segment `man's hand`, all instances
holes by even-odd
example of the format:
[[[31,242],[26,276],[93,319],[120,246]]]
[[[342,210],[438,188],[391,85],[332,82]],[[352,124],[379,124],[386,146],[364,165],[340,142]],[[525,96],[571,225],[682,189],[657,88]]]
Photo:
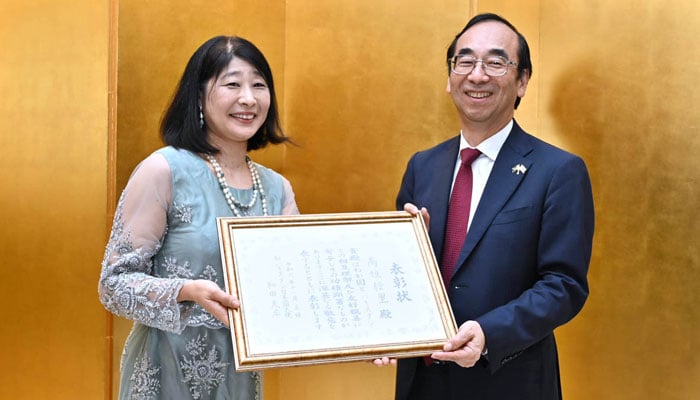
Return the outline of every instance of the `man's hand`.
[[[445,361],[452,361],[463,367],[472,367],[479,360],[486,345],[485,335],[478,322],[474,321],[467,321],[461,325],[456,335],[447,342],[443,348],[443,351],[433,353],[431,357],[438,360]]]
[[[423,207],[419,210],[417,206],[416,206],[411,203],[405,203],[404,206],[404,211],[408,212],[413,215],[415,215],[419,213],[420,212],[421,213],[427,229],[429,230],[430,215],[425,207]]]

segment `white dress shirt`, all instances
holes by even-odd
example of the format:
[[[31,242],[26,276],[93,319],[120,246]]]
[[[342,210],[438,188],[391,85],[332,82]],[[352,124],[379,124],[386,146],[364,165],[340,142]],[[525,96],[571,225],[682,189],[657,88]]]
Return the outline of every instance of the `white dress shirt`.
[[[479,144],[476,148],[482,153],[471,165],[473,176],[473,182],[471,204],[468,223],[469,228],[475,212],[477,208],[497,156],[506,140],[513,126],[513,119],[505,127]],[[452,185],[453,187],[461,162],[461,151],[465,148],[471,148],[460,131],[460,146],[453,176]]]

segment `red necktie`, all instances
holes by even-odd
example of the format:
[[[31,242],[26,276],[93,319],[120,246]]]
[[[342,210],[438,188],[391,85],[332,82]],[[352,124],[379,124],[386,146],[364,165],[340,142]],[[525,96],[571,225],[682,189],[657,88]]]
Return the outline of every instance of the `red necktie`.
[[[449,204],[442,258],[440,265],[443,281],[447,290],[454,271],[456,262],[466,237],[468,221],[470,212],[473,177],[471,166],[472,162],[482,153],[477,149],[466,148],[461,151],[461,164],[454,183]],[[425,356],[424,361],[427,366],[431,366],[434,362],[430,356]]]
[[[467,229],[470,211],[473,180],[471,166],[472,162],[482,153],[476,149],[466,148],[461,151],[461,164],[453,186],[452,192],[449,204],[441,264],[441,272],[446,289],[448,287],[455,269],[455,265],[460,253],[467,234]]]

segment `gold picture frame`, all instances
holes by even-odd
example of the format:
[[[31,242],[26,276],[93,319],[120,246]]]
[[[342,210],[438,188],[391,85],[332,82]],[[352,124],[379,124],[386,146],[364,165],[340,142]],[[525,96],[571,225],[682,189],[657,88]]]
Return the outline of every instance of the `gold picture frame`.
[[[217,219],[226,290],[241,300],[240,308],[228,311],[236,370],[243,371],[269,368],[367,360],[384,357],[401,358],[427,355],[440,349],[456,332],[456,326],[422,216],[401,211],[254,217],[222,217]]]

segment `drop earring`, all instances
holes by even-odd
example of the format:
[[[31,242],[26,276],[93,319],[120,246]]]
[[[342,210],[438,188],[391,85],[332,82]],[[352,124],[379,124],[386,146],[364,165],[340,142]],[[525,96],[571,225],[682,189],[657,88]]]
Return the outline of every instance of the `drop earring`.
[[[200,128],[204,128],[204,120],[202,106],[200,101],[198,105],[199,107],[199,120]]]

